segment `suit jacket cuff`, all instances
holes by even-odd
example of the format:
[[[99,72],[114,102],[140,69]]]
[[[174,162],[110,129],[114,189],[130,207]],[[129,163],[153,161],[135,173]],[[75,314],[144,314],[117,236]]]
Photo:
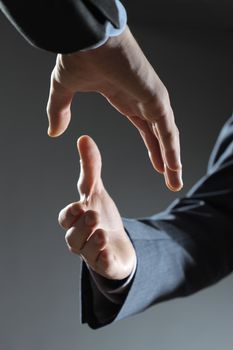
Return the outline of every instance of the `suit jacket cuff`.
[[[0,0],[0,8],[20,33],[33,45],[39,48],[56,53],[71,53],[103,44],[109,36],[118,35],[124,30],[124,26],[126,22],[126,14],[122,4],[117,0],[83,0],[55,1],[51,0],[37,1],[26,0],[22,1]]]
[[[131,273],[128,277],[122,280],[110,280],[106,278],[103,277],[94,271],[88,266],[87,267],[88,269],[90,274],[89,278],[93,280],[93,295],[97,289],[102,293],[104,297],[108,299],[111,302],[117,304],[121,304],[124,299],[124,295],[129,291],[131,281],[133,280],[137,265],[136,261],[135,264]]]

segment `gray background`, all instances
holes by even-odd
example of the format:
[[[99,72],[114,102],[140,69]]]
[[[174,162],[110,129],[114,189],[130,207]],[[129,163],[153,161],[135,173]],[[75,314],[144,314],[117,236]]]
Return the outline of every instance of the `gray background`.
[[[75,145],[78,136],[87,133],[95,139],[102,152],[104,182],[115,200],[123,216],[132,217],[152,214],[165,208],[177,195],[166,190],[161,176],[153,172],[142,142],[134,128],[107,104],[103,98],[95,94],[78,94],[73,104],[73,118],[69,130],[59,139],[49,139],[46,134],[47,124],[45,109],[48,93],[50,73],[54,65],[55,55],[35,49],[27,44],[1,14],[0,23],[1,54],[0,59],[0,116],[0,158],[1,162],[0,201],[1,224],[0,245],[0,350],[35,350],[112,349],[180,349],[231,350],[233,342],[232,328],[233,322],[233,280],[231,275],[220,283],[189,298],[171,301],[154,307],[143,313],[94,332],[79,322],[79,258],[68,253],[64,241],[64,233],[57,224],[57,214],[63,206],[77,199],[76,182],[79,171],[79,163]],[[232,111],[233,61],[231,16],[232,12],[231,1],[155,1],[143,0],[143,4],[126,1],[131,28],[151,62],[169,90],[181,136],[185,187],[180,196],[204,173],[210,151],[220,127]]]

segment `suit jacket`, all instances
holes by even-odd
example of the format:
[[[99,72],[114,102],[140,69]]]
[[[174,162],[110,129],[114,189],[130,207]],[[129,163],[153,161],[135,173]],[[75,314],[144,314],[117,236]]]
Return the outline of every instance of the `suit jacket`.
[[[119,15],[115,0],[41,0],[37,1],[25,0],[0,0],[0,8],[18,30],[29,42],[37,47],[50,51],[58,53],[71,53],[91,46],[97,43],[105,37],[106,24],[109,20],[115,28],[119,28]]]
[[[136,251],[138,262],[137,269],[132,283],[126,295],[122,297],[122,301],[120,305],[112,303],[99,292],[89,274],[87,267],[83,263],[81,280],[82,286],[81,298],[82,306],[82,322],[87,322],[91,328],[101,327],[115,320],[119,320],[142,311],[157,303],[174,298],[187,296],[215,283],[233,271],[233,256],[232,252],[233,242],[233,115],[224,126],[219,136],[210,158],[206,175],[194,186],[184,198],[178,199],[165,211],[153,216],[140,219],[124,219],[124,225]]]

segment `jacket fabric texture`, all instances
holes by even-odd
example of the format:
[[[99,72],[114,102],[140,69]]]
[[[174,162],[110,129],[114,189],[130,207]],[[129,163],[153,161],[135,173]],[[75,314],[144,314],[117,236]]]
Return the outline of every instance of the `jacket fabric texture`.
[[[135,248],[137,257],[137,267],[135,275],[127,293],[123,297],[120,305],[112,303],[99,292],[92,280],[85,263],[82,267],[81,287],[82,322],[87,322],[91,328],[98,328],[110,323],[141,312],[158,303],[167,300],[190,295],[217,282],[233,271],[233,256],[232,252],[233,242],[233,115],[226,123],[221,131],[211,155],[206,173],[187,194],[184,198],[175,200],[164,212],[148,217],[137,219],[124,219],[124,226]]]
[[[93,46],[105,37],[107,23],[111,22],[116,29],[120,27],[118,9],[114,0],[42,0],[38,1],[24,0],[17,1],[13,0],[0,0],[0,7],[1,9],[16,28],[31,44],[39,48],[57,53],[71,53]]]

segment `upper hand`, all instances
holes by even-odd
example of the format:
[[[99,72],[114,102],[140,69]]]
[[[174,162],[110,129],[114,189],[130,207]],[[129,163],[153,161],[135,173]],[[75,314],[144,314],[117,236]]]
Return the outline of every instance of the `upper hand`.
[[[95,91],[101,93],[117,110],[128,118],[138,130],[147,148],[153,167],[159,172],[164,174],[166,183],[169,189],[176,191],[182,189],[180,153],[179,133],[176,125],[167,90],[137,44],[127,26],[125,31],[117,37],[110,38],[107,43],[96,49],[65,55],[58,55],[55,67],[52,73],[49,98],[47,108],[50,126],[48,132],[50,136],[57,136],[63,133],[69,124],[71,115],[70,106],[75,93],[79,91]]]

